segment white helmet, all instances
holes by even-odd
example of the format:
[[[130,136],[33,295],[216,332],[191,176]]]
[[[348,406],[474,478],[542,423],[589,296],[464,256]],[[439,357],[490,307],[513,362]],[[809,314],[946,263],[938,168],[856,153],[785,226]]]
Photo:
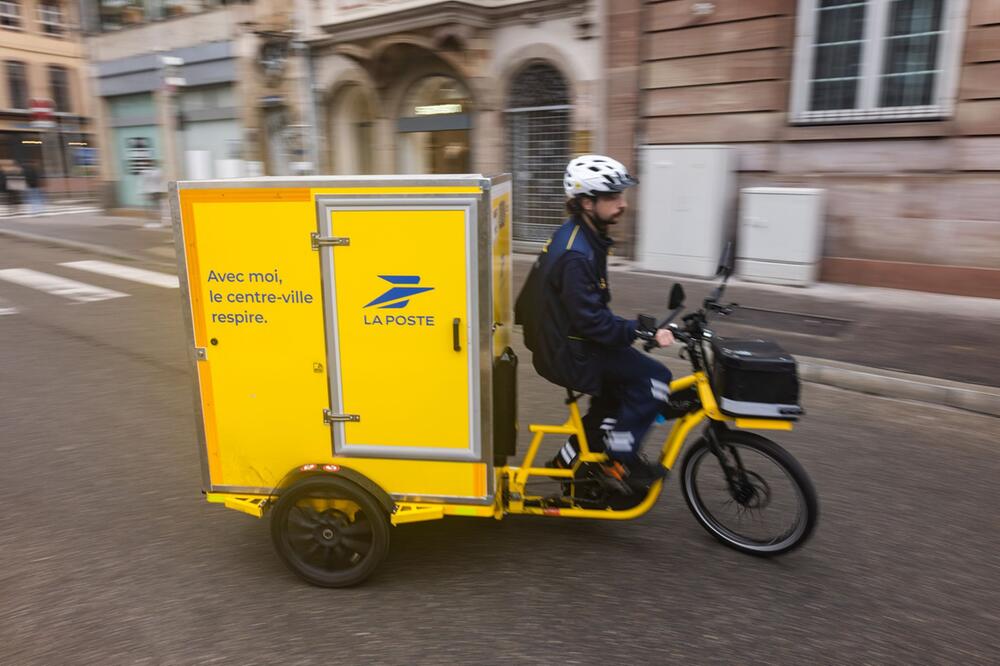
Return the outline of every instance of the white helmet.
[[[579,195],[594,196],[601,193],[609,193],[620,192],[639,183],[638,180],[631,176],[621,163],[609,157],[600,155],[582,155],[570,161],[566,168],[564,178],[564,189],[568,198],[573,198]]]

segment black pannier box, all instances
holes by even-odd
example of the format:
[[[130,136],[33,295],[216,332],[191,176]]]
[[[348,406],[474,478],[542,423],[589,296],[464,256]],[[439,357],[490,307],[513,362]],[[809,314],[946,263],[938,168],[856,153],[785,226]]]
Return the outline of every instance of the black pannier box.
[[[799,384],[795,359],[776,343],[763,340],[714,338],[711,343],[713,354],[712,382],[720,410],[727,415],[747,417],[793,419],[804,413],[799,404]]]

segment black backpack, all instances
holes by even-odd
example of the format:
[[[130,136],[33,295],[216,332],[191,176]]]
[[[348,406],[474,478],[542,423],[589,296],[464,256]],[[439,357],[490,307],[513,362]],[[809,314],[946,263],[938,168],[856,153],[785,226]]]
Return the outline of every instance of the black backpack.
[[[543,290],[544,286],[540,268],[541,258],[539,258],[533,264],[515,302],[514,313],[514,323],[522,326],[524,343],[529,350],[535,351],[541,332],[540,328],[544,295]]]

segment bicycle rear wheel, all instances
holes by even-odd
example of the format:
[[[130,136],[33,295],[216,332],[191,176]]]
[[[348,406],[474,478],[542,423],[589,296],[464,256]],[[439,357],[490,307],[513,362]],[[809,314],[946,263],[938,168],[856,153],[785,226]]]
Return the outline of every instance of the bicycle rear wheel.
[[[817,523],[819,510],[815,488],[806,472],[793,456],[773,441],[749,432],[723,430],[717,434],[723,461],[719,459],[703,436],[687,453],[681,466],[681,485],[686,502],[697,520],[708,532],[727,545],[745,553],[761,556],[772,556],[788,552],[802,545],[811,535]],[[724,466],[731,470],[731,478],[727,478]]]

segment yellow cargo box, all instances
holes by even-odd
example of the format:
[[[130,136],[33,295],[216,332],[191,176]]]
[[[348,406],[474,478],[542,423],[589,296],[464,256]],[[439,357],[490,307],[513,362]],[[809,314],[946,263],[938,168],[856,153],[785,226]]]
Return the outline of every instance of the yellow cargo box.
[[[506,443],[495,442],[494,401],[514,386],[496,386],[494,366],[509,344],[511,325],[511,184],[509,176],[415,176],[268,178],[181,182],[171,186],[182,289],[186,297],[192,355],[196,370],[203,486],[210,499],[253,513],[263,511],[261,497],[274,494],[289,474],[308,465],[342,465],[360,473],[397,501],[492,507],[497,489],[494,461],[512,448],[515,417],[505,415]]]

